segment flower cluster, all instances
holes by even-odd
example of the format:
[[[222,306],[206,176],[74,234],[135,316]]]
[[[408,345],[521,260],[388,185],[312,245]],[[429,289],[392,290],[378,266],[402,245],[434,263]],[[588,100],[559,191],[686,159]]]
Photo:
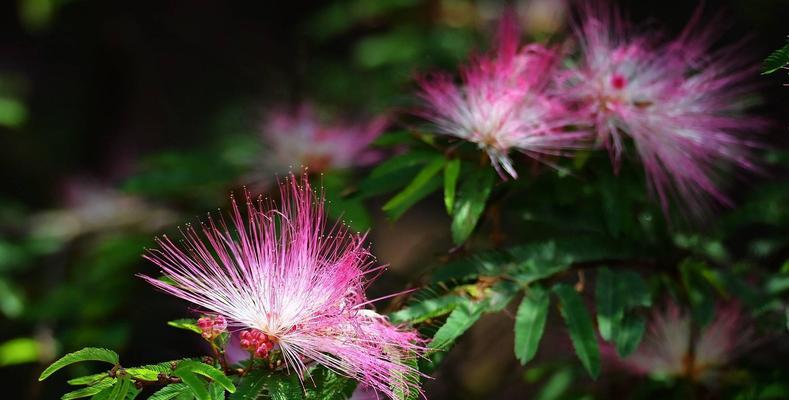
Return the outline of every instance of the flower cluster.
[[[144,276],[149,283],[166,292],[188,301],[213,314],[225,318],[229,327],[240,331],[240,345],[255,357],[264,358],[277,349],[285,365],[302,379],[307,372],[306,363],[316,362],[343,375],[355,378],[385,395],[392,396],[397,391],[411,390],[415,385],[408,377],[418,372],[402,362],[421,353],[421,345],[415,333],[392,325],[386,318],[372,310],[364,292],[371,274],[376,274],[384,267],[374,266],[371,256],[363,244],[364,236],[351,233],[339,224],[327,230],[322,198],[316,197],[305,177],[299,182],[292,176],[281,184],[282,204],[276,209],[271,202],[246,196],[246,214],[233,199],[231,221],[209,219],[198,232],[192,225],[186,228],[183,248],[167,237],[157,239],[159,248],[148,251],[146,257],[161,268],[161,272],[172,280],[167,282]],[[216,318],[210,326],[216,326]]]
[[[462,83],[458,85],[448,75],[437,75],[422,81],[420,94],[425,104],[419,113],[434,124],[438,132],[473,142],[487,153],[498,172],[518,177],[509,154],[515,151],[539,158],[565,154],[574,149],[604,147],[608,149],[617,172],[629,137],[645,170],[649,187],[667,214],[671,201],[680,201],[684,214],[701,214],[711,201],[726,204],[730,201],[719,186],[722,173],[730,169],[755,170],[749,155],[758,142],[744,137],[745,133],[764,125],[759,119],[743,115],[744,97],[748,89],[747,79],[755,70],[733,56],[734,49],[713,50],[715,36],[712,31],[698,28],[699,12],[682,34],[671,40],[662,40],[663,34],[636,34],[614,8],[605,2],[582,2],[582,18],[573,27],[580,52],[579,59],[561,66],[562,56],[558,49],[536,44],[519,47],[517,30],[512,17],[505,16],[501,24],[496,53],[480,57],[461,72]]]
[[[275,338],[271,338],[261,331],[259,330],[245,330],[240,333],[240,341],[239,341],[241,348],[251,353],[254,357],[261,358],[267,358],[270,352],[275,346],[274,342]]]
[[[207,340],[211,341],[226,331],[227,327],[227,322],[225,318],[220,315],[210,317],[202,317],[198,319],[197,324],[198,327],[201,331],[201,336]]]

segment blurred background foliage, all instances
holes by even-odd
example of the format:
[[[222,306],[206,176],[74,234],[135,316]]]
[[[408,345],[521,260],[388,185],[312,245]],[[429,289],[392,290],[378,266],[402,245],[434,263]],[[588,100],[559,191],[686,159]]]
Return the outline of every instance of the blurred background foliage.
[[[5,183],[0,190],[0,375],[7,398],[55,399],[64,391],[66,375],[39,385],[36,378],[44,366],[63,353],[87,346],[115,348],[130,365],[199,354],[200,341],[168,328],[164,322],[187,314],[185,305],[146,286],[133,274],[153,270],[139,256],[156,234],[176,232],[176,226],[227,205],[228,193],[250,183],[247,176],[268,155],[258,135],[268,108],[314,101],[325,115],[361,119],[387,112],[394,120],[389,132],[374,143],[388,158],[374,167],[317,174],[335,213],[358,230],[370,230],[375,255],[391,268],[371,289],[371,297],[415,285],[427,287],[414,297],[422,301],[470,290],[479,282],[464,276],[485,276],[486,257],[518,257],[522,243],[553,243],[539,250],[546,260],[563,253],[565,244],[550,242],[554,236],[594,250],[601,239],[613,254],[628,253],[621,267],[639,274],[657,305],[670,296],[690,306],[696,323],[711,322],[719,301],[741,302],[758,335],[737,358],[736,367],[712,388],[690,382],[635,378],[604,362],[601,377],[592,381],[575,358],[557,311],[549,314],[543,341],[535,359],[522,369],[512,352],[514,307],[483,315],[424,384],[429,398],[532,398],[537,399],[686,396],[751,399],[789,397],[789,376],[783,367],[788,353],[786,297],[789,289],[789,157],[786,74],[761,76],[759,112],[776,122],[763,136],[772,148],[764,152],[764,174],[735,182],[729,187],[738,207],[718,211],[700,226],[665,221],[646,192],[639,168],[625,168],[614,178],[606,155],[597,153],[566,162],[562,173],[536,166],[514,186],[493,185],[478,231],[462,249],[452,243],[472,233],[452,228],[441,197],[446,144],[427,135],[424,124],[413,116],[415,79],[434,70],[452,71],[472,53],[484,51],[506,2],[450,0],[382,0],[255,2],[180,1],[14,0],[0,4],[0,172]],[[707,3],[707,12],[723,12],[730,24],[721,28],[724,42],[749,36],[748,56],[756,63],[784,44],[789,4],[780,0],[733,0]],[[525,0],[515,2],[526,36],[536,41],[559,41],[567,32],[566,8],[563,1]],[[696,7],[695,1],[621,1],[633,19],[645,25],[662,24],[677,33]],[[474,191],[463,183],[491,180],[463,160],[457,191]],[[551,279],[594,288],[593,279],[567,272]],[[426,168],[425,181],[405,196],[395,196]],[[421,329],[430,336],[441,326],[426,318]],[[378,305],[389,312],[404,304]]]

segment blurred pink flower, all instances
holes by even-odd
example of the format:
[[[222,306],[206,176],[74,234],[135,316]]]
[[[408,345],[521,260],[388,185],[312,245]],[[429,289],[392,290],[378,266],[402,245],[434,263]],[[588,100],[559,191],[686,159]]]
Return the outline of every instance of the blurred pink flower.
[[[160,229],[173,221],[176,214],[170,210],[151,203],[139,197],[125,193],[99,181],[85,177],[71,177],[64,180],[59,196],[63,201],[62,207],[37,213],[31,218],[30,227],[31,233],[37,237],[53,239],[63,242],[69,241],[81,236],[105,232],[116,231],[150,232]]]
[[[380,159],[380,154],[370,148],[370,144],[383,133],[389,122],[387,117],[378,117],[368,122],[360,123],[341,122],[329,123],[320,119],[311,105],[306,103],[299,106],[295,111],[280,109],[271,112],[262,129],[262,137],[268,151],[265,158],[267,173],[287,171],[292,168],[307,167],[313,172],[319,172],[368,165]]]
[[[276,209],[269,200],[246,198],[246,216],[233,198],[231,223],[209,219],[199,231],[187,225],[184,245],[178,246],[166,236],[156,240],[160,248],[147,251],[145,257],[161,268],[162,273],[171,279],[170,283],[146,276],[142,277],[161,290],[190,302],[214,314],[223,316],[231,330],[241,331],[239,345],[262,358],[279,351],[286,366],[304,379],[307,364],[314,361],[344,375],[351,377],[391,397],[396,390],[409,390],[413,384],[406,377],[415,371],[401,361],[421,352],[420,341],[414,332],[399,329],[369,307],[372,302],[365,297],[366,288],[383,267],[373,265],[374,260],[364,245],[364,236],[351,233],[342,225],[336,225],[327,231],[323,198],[316,198],[305,176],[299,183],[292,175],[281,185],[282,205]]]
[[[618,169],[624,148],[624,135],[631,138],[644,166],[650,190],[656,194],[666,214],[672,198],[683,203],[682,211],[687,214],[700,214],[712,199],[726,205],[730,203],[728,197],[717,186],[728,168],[755,169],[748,154],[756,142],[743,136],[763,126],[761,120],[741,114],[750,88],[746,82],[757,71],[736,48],[712,49],[718,25],[713,23],[706,29],[699,28],[700,10],[678,38],[664,41],[659,34],[635,34],[617,10],[607,2],[585,1],[581,9],[582,21],[574,27],[582,54],[580,62],[559,74],[561,83],[558,94],[585,116],[587,124],[594,127],[598,141],[609,149],[614,165]]]
[[[561,155],[566,150],[579,147],[579,141],[586,135],[579,132],[566,132],[564,128],[573,124],[574,115],[567,112],[562,103],[546,94],[554,70],[560,58],[557,50],[539,45],[519,46],[519,30],[512,14],[506,14],[501,21],[497,53],[480,57],[461,71],[462,85],[456,84],[451,76],[443,74],[434,75],[422,80],[420,96],[426,104],[418,113],[433,123],[439,133],[452,136],[472,142],[487,153],[493,165],[503,178],[505,172],[516,179],[517,175],[509,155],[513,149],[538,159],[545,155]]]
[[[630,370],[636,373],[658,377],[684,377],[696,380],[709,382],[715,378],[717,372],[742,352],[747,345],[751,336],[749,328],[743,319],[739,307],[732,305],[718,307],[713,321],[695,333],[690,315],[684,312],[674,303],[668,303],[664,311],[655,311],[649,324],[648,330],[639,348],[632,354],[620,361]]]

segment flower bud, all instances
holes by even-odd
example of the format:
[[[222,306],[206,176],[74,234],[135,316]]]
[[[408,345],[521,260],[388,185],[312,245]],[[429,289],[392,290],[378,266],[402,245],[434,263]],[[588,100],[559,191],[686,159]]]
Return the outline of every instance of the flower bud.
[[[197,324],[201,331],[201,335],[207,340],[212,340],[224,333],[227,327],[227,323],[225,318],[221,316],[206,316],[198,319]]]

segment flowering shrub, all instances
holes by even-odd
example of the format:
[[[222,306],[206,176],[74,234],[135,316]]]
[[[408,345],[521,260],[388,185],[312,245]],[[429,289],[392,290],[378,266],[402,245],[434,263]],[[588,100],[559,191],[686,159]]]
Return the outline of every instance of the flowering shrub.
[[[463,342],[498,316],[511,317],[483,334],[486,345],[511,347],[506,356],[526,368],[517,374],[545,398],[606,397],[594,389],[614,376],[650,380],[655,386],[629,391],[634,396],[687,395],[687,390],[721,397],[728,390],[745,398],[756,383],[782,394],[789,393],[785,371],[758,378],[741,372],[740,357],[782,329],[789,272],[786,261],[789,191],[770,188],[736,194],[743,180],[754,181],[788,166],[786,154],[769,146],[767,118],[749,109],[759,80],[757,64],[744,55],[743,46],[719,40],[718,27],[700,8],[680,34],[637,28],[613,3],[542,1],[552,15],[574,14],[564,37],[552,17],[541,30],[556,36],[526,43],[515,9],[502,12],[492,44],[463,61],[456,74],[422,67],[407,96],[408,106],[372,113],[345,109],[337,119],[316,103],[272,107],[250,141],[215,151],[215,158],[187,154],[151,160],[125,183],[130,196],[174,199],[202,212],[227,203],[227,207],[179,228],[180,234],[161,234],[143,256],[150,265],[134,273],[151,287],[181,301],[185,318],[167,323],[197,336],[203,348],[181,358],[140,366],[128,366],[115,351],[92,346],[66,354],[39,374],[42,381],[69,365],[85,361],[104,362],[105,370],[68,380],[77,387],[62,398],[129,399],[146,394],[151,399],[413,399],[430,397],[430,386],[447,378],[446,365],[474,358]],[[406,273],[373,257],[388,246],[392,257],[416,251],[406,243],[430,241],[420,234],[420,221],[386,240],[369,240],[403,216],[436,216],[448,225],[431,255],[419,255],[405,287],[379,292],[375,282]],[[787,64],[781,49],[762,68],[770,73]],[[140,212],[133,224],[160,227]],[[747,229],[764,229],[764,233],[741,240]],[[362,46],[367,64],[380,62]],[[417,203],[429,210],[415,213]],[[231,192],[229,204],[220,199]]]

